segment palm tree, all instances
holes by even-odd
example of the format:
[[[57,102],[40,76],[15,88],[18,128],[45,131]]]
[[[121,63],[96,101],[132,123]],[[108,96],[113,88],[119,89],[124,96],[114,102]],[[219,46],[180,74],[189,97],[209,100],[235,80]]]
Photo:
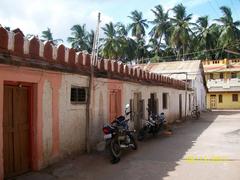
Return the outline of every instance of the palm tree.
[[[137,43],[136,43],[132,38],[128,37],[128,28],[123,24],[119,22],[116,25],[116,29],[118,40],[121,46],[121,60],[124,61],[124,62],[133,60],[136,56]]]
[[[132,20],[132,23],[129,25],[128,30],[132,30],[131,31],[132,36],[136,38],[136,43],[137,47],[136,52],[137,62],[138,64],[139,59],[146,55],[147,53],[146,54],[147,49],[145,49],[146,47],[144,37],[146,34],[145,28],[148,28],[147,19],[143,19],[143,15],[142,12],[136,10],[131,12],[131,16],[127,16]]]
[[[7,26],[3,27],[8,31],[12,30],[11,29],[11,28]],[[1,23],[0,26],[1,28]]]
[[[137,41],[137,47],[136,52],[137,62],[138,64],[140,60],[142,62],[145,60],[142,58],[147,58],[149,55],[149,50],[148,52],[149,45],[146,45],[146,41],[143,39],[141,39]]]
[[[202,50],[206,50],[207,51],[200,54],[199,55],[201,56],[197,56],[201,59],[212,58],[214,58],[214,54],[208,50],[213,49],[217,46],[217,41],[219,34],[219,26],[216,24],[214,24],[210,25],[209,23],[208,16],[202,16],[197,19],[195,27],[196,33],[196,41],[194,41],[192,47],[196,47],[194,48],[200,51]]]
[[[145,28],[148,28],[147,19],[143,19],[143,15],[142,12],[136,10],[131,12],[131,16],[127,16],[132,20],[132,22],[129,26],[129,30],[131,30],[132,34],[132,36],[136,37],[137,41],[145,36],[146,32],[145,33]]]
[[[190,38],[190,34],[191,30],[190,25],[192,25],[192,23],[190,23],[191,17],[192,19],[192,14],[187,15],[186,10],[186,9],[182,4],[178,4],[172,9],[174,13],[174,15],[172,19],[171,18],[172,23],[171,32],[171,39],[170,39],[172,47],[174,48],[178,58],[179,60],[181,52],[183,54],[187,52],[187,48],[189,45],[191,39]]]
[[[52,41],[53,40],[52,33],[50,29],[51,28],[47,28],[47,30],[43,31],[42,32],[42,38],[47,41],[47,40]]]
[[[86,25],[84,23],[82,26],[78,24],[73,26],[72,25],[71,31],[72,31],[71,33],[72,37],[68,37],[67,41],[70,43],[71,43],[72,48],[74,48],[78,51],[81,51],[86,50],[86,52],[89,48],[87,41],[88,43],[88,33],[86,29]]]
[[[103,38],[103,43],[101,49],[101,55],[106,58],[112,58],[117,59],[119,57],[120,47],[121,47],[117,36],[117,32],[115,28],[115,26],[111,21],[109,24],[105,24],[105,25],[102,29],[105,36],[104,40]]]
[[[149,42],[149,46],[150,46],[152,50],[152,55],[156,58],[154,58],[155,60],[153,61],[157,61],[158,58],[159,60],[159,56],[161,51],[160,47],[164,45],[162,42],[163,37],[164,38],[166,43],[168,42],[170,29],[171,25],[170,20],[168,15],[168,11],[165,13],[161,5],[159,5],[155,6],[155,9],[151,9],[151,11],[154,13],[155,19],[149,23],[153,24],[153,27],[149,33],[149,34],[151,38]]]
[[[44,41],[49,41],[53,42],[51,43],[55,45],[59,43],[59,42],[63,42],[63,40],[61,39],[53,39],[53,36],[51,31],[50,28],[46,28],[48,29],[44,31],[42,31],[42,37]]]
[[[162,42],[162,38],[165,37],[167,37],[169,32],[169,29],[171,25],[169,20],[168,11],[165,13],[161,5],[155,6],[155,9],[151,9],[151,11],[154,13],[155,19],[152,21],[149,22],[154,25],[150,32],[149,33],[150,37],[155,39],[158,40],[158,44],[160,44]]]
[[[92,51],[94,39],[95,32],[93,30],[89,30],[91,31],[87,34],[87,44],[88,48],[87,49],[88,53],[91,53]]]
[[[219,39],[219,45],[223,47],[224,48],[235,42],[240,39],[240,32],[238,28],[240,25],[240,21],[236,21],[234,22],[232,15],[231,9],[228,7],[224,6],[220,7],[220,8],[223,14],[223,16],[215,20],[221,23],[221,33]]]

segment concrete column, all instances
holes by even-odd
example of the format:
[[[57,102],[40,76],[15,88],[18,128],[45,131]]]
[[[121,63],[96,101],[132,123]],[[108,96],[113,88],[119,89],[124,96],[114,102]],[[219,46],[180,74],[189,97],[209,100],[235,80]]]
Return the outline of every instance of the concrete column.
[[[43,110],[42,104],[43,90],[43,80],[42,80],[36,85],[36,89],[34,94],[36,95],[36,100],[37,102],[33,104],[36,104],[36,108],[35,106],[34,108],[36,112],[34,113],[36,114],[34,120],[36,120],[33,125],[36,130],[35,132],[34,130],[35,139],[34,137],[33,154],[33,170],[38,170],[42,167],[43,163],[43,133]]]
[[[53,157],[57,157],[59,154],[59,142],[60,144],[59,137],[59,88],[58,84],[55,83],[51,85],[53,85],[52,104],[52,144],[52,155]]]

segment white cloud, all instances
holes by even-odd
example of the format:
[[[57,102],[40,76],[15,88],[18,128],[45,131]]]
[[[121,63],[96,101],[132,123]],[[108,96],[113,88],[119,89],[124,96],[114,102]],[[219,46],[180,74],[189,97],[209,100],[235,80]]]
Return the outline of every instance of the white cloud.
[[[14,0],[1,0],[0,23],[4,26],[8,26],[12,28],[19,28],[26,34],[33,34],[41,36],[42,31],[49,27],[53,33],[54,38],[61,38],[66,42],[67,37],[70,36],[70,28],[75,24],[86,24],[88,30],[95,29],[97,21],[97,16],[98,12],[102,12],[101,15],[101,26],[102,26],[111,21],[115,22],[115,18],[119,20],[118,15],[125,14],[126,19],[121,19],[124,23],[128,20],[127,16],[129,12],[129,9],[136,9],[136,3],[142,3],[136,0],[136,1],[121,0],[121,2],[114,0],[46,0],[20,0],[22,1]],[[173,7],[177,4],[181,2],[188,7],[192,6],[196,6],[200,4],[205,2],[206,0],[163,0],[158,3],[162,4],[165,10]],[[153,13],[149,10],[155,6],[153,6],[144,12],[144,17],[150,20],[153,19]],[[125,6],[128,6],[128,9],[125,13]],[[110,14],[105,14],[108,12]]]
[[[101,21],[101,25],[100,23],[101,27],[110,22],[112,22],[115,20],[111,17],[106,15],[101,12],[100,11],[101,15],[100,17]],[[90,21],[95,22],[95,23],[94,27],[97,23],[97,19],[99,11],[92,11],[90,14],[89,19]]]
[[[32,1],[28,0],[24,0],[19,3],[18,1],[10,0],[4,0],[1,3],[0,19],[0,23],[3,26],[8,26],[12,28],[19,28],[26,34],[32,34],[41,36],[41,32],[49,27],[53,33],[54,38],[60,38],[64,40],[67,44],[66,40],[69,35],[70,37],[70,28],[75,24],[86,24],[88,30],[95,29],[97,21],[97,15],[100,10],[96,3],[80,2],[77,0],[68,1],[60,0],[38,0]],[[108,23],[109,21],[113,21],[113,18],[103,13],[101,17],[102,21],[102,24]]]

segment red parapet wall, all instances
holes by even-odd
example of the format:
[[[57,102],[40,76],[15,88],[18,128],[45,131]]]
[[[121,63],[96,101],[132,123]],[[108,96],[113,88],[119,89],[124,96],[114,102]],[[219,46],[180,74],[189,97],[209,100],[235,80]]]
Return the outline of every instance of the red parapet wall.
[[[19,56],[23,56],[24,52],[23,49],[24,51],[24,37],[22,33],[16,33],[14,36],[14,53]]]
[[[53,59],[53,50],[52,43],[49,41],[47,41],[44,45],[44,50],[43,55],[44,59],[52,61]]]
[[[71,66],[76,66],[75,57],[76,57],[76,53],[75,49],[71,48],[70,50],[69,48],[68,61]]]
[[[78,54],[77,52],[77,65],[81,67],[81,66],[85,65],[83,63],[83,55],[80,51]]]
[[[2,27],[0,27],[0,49],[7,49],[8,47],[8,41],[9,37],[8,36],[8,32]]]
[[[34,59],[38,59],[39,58],[39,54],[40,46],[39,39],[38,39],[35,37],[34,37],[30,40],[29,49],[29,57]]]
[[[50,41],[43,42],[36,37],[32,37],[30,40],[26,39],[20,29],[14,32],[8,31],[4,28],[0,26],[0,52],[8,52],[8,54],[23,57],[22,59],[26,61],[29,58],[36,61],[47,61],[50,65],[55,64],[63,65],[61,66],[76,70],[79,72],[86,70],[89,70],[91,65],[91,55],[87,53],[79,52],[72,48],[67,48],[62,44],[58,46],[54,46]],[[96,64],[96,70],[102,72],[104,71],[113,75],[114,79],[116,77],[136,82],[146,82],[152,84],[166,86],[181,89],[185,89],[185,82],[184,82],[167,77],[157,74],[149,72],[139,68],[133,67],[130,65],[124,64],[115,60],[108,60],[100,59]],[[108,77],[111,78],[111,76]]]
[[[62,45],[58,46],[57,51],[57,61],[62,64],[65,64],[65,46],[61,44]]]

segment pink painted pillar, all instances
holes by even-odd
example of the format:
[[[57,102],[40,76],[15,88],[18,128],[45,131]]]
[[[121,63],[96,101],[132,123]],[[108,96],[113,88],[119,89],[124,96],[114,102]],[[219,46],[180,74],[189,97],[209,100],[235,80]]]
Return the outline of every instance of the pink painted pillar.
[[[36,154],[33,158],[33,170],[38,170],[41,168],[43,161],[43,138],[42,140],[43,134],[42,136],[43,130],[43,117],[42,113],[43,113],[42,105],[43,87],[43,81],[41,81],[37,86],[37,93],[36,91],[37,97],[37,106],[35,112],[36,110],[36,130],[34,134],[35,134],[36,138],[35,140],[36,144],[35,143],[33,152],[36,152]]]
[[[59,88],[60,86],[57,82],[53,83],[53,87],[52,102],[52,144],[52,155],[53,157],[57,157],[59,154],[59,121]]]
[[[0,180],[2,180],[4,177],[4,170],[3,166],[4,168],[3,159],[3,106],[4,90],[4,84],[2,79],[0,79]]]

